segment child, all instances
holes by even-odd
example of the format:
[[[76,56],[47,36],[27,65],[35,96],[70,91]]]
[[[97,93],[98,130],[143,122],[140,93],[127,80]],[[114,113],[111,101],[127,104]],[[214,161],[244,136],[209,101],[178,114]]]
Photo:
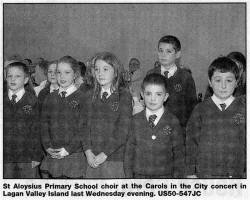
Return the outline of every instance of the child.
[[[234,98],[233,93],[237,85],[237,81],[239,77],[239,71],[235,62],[226,57],[221,57],[214,60],[208,69],[209,83],[213,90],[214,95],[196,106],[191,116],[187,126],[186,148],[187,158],[187,171],[188,177],[211,178],[245,178],[246,163],[245,156],[246,131],[245,114],[246,110],[244,97]]]
[[[153,69],[152,69],[147,73],[157,73],[161,74],[165,76],[168,83],[167,85],[169,94],[169,98],[166,104],[172,113],[177,116],[179,120],[182,127],[185,127],[188,119],[193,109],[197,102],[196,91],[195,84],[191,74],[185,70],[175,65],[177,61],[180,57],[181,53],[181,45],[179,40],[174,36],[168,35],[161,38],[158,43],[158,58],[161,65],[157,66]]]
[[[46,72],[47,74],[48,65],[48,61],[47,61],[42,58],[41,57],[35,67],[35,73],[31,75],[34,77],[32,77],[35,82],[32,84],[37,86],[35,87],[34,88],[36,95],[37,97],[39,93],[45,86],[47,81],[47,76]]]
[[[24,86],[28,81],[28,68],[24,63],[18,62],[13,62],[6,67],[8,92],[4,93],[4,116],[3,120],[4,142],[4,178],[39,178],[38,171],[38,166],[40,162],[42,154],[40,139],[38,128],[38,107],[37,98],[31,93],[25,91]]]
[[[133,117],[130,137],[129,137],[125,154],[125,170],[127,178],[143,178],[147,179],[156,178],[181,178],[184,174],[184,141],[181,127],[177,118],[169,111],[167,107],[164,108],[163,103],[168,99],[167,84],[163,75],[153,73],[146,76],[143,81],[142,86],[142,95],[144,99],[146,107],[145,111],[140,112]]]
[[[234,92],[234,96],[236,97],[238,96],[245,95],[246,93],[246,61],[245,57],[242,53],[238,52],[231,52],[226,56],[229,58],[233,60],[237,65],[239,69],[239,79],[237,83],[237,86]],[[209,86],[208,86],[206,91],[204,99],[206,99],[212,96],[213,95],[213,91],[211,87]]]
[[[39,102],[40,106],[40,111],[41,109],[42,103],[43,103],[47,95],[59,89],[59,88],[56,77],[56,73],[57,61],[52,61],[48,63],[47,75],[47,82],[45,87],[39,92],[38,97]]]
[[[132,99],[128,90],[122,87],[122,79],[123,67],[113,53],[105,52],[96,55],[92,60],[92,66],[94,74],[94,86],[92,98],[92,102],[90,120],[90,132],[91,144],[89,149],[85,152],[86,154],[89,165],[87,169],[87,178],[122,178],[125,176],[123,167],[124,153],[124,148],[130,124],[132,113]]]
[[[44,177],[57,178],[81,178],[85,175],[86,169],[86,163],[82,147],[81,141],[85,142],[82,138],[86,132],[86,119],[87,111],[85,103],[85,97],[81,91],[76,88],[74,81],[80,74],[80,69],[77,61],[73,58],[69,56],[65,56],[58,60],[57,69],[57,78],[60,89],[47,96],[42,107],[41,122],[42,120],[41,128],[42,142],[47,154],[41,165],[41,170],[44,176]],[[85,145],[83,145],[84,149]]]

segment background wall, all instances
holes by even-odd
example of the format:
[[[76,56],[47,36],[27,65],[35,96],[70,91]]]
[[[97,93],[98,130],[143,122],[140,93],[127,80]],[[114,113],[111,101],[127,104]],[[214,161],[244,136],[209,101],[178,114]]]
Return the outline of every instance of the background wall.
[[[70,55],[80,60],[85,61],[98,51],[110,51],[116,54],[127,69],[130,57],[135,57],[140,58],[144,72],[151,68],[156,60],[157,43],[160,38],[168,33],[176,36],[180,39],[182,46],[182,56],[181,63],[187,66],[191,69],[196,83],[197,91],[204,93],[207,82],[207,68],[213,59],[221,55],[225,55],[232,51],[241,51],[245,56],[246,40],[246,15],[245,4],[4,4],[4,58],[14,54],[19,54],[26,58],[34,59],[39,57],[43,57],[49,60],[58,58],[65,55]]]

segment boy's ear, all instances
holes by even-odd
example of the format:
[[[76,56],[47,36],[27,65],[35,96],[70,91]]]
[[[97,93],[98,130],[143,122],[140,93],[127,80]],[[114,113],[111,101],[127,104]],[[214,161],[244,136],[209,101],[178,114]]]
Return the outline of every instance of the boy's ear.
[[[75,72],[74,76],[74,80],[75,80],[80,77],[80,72],[78,71],[76,72]]]
[[[212,86],[210,79],[208,79],[208,82],[209,84],[211,88]]]
[[[168,99],[169,95],[169,93],[166,93],[165,95],[164,102]]]
[[[144,94],[142,90],[140,93],[143,99],[144,99]]]
[[[28,75],[26,78],[25,76],[24,83],[26,85],[28,83],[29,79]]]
[[[177,51],[176,54],[176,58],[180,58],[181,54],[181,50],[179,51]]]

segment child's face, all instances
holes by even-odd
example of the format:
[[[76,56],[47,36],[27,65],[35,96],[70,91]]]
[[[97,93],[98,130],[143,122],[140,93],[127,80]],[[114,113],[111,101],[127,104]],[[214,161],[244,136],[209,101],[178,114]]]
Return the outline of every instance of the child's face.
[[[146,85],[143,92],[142,91],[142,95],[144,99],[145,104],[148,109],[152,111],[156,111],[162,107],[164,102],[166,101],[168,97],[168,93],[166,93],[165,89],[163,86],[159,85],[151,84],[147,84],[149,85]]]
[[[57,83],[56,74],[56,64],[51,64],[50,66],[49,64],[48,71],[48,75],[47,73],[48,81],[52,84],[56,84]]]
[[[217,71],[216,70],[211,78],[211,82],[209,79],[209,83],[212,88],[215,95],[217,97],[222,100],[225,100],[230,97],[233,93],[237,85],[237,80],[236,82],[235,75],[231,72],[226,72],[224,73]]]
[[[46,75],[43,69],[38,65],[36,65],[35,70],[34,76],[35,80],[36,83],[39,84],[43,81],[46,80]]]
[[[176,61],[176,59],[180,57],[180,51],[176,52],[175,49],[174,49],[172,44],[166,43],[161,43],[159,44],[158,53],[158,58],[160,63],[165,67],[167,67],[173,65]]]
[[[7,71],[7,82],[8,88],[14,92],[17,92],[24,87],[24,85],[28,82],[28,78],[25,74],[23,70],[17,67],[10,67]]]
[[[110,88],[115,77],[115,75],[114,68],[110,65],[104,61],[102,60],[97,60],[95,64],[94,73],[97,80],[100,85],[106,89]]]
[[[140,65],[137,60],[130,60],[129,65],[129,71],[132,72],[136,71],[140,66]]]
[[[69,86],[70,86],[74,83],[75,75],[75,74],[72,68],[69,63],[65,63],[61,62],[63,63],[58,63],[57,70],[57,77],[58,83],[60,86],[61,87],[65,89],[69,88]]]

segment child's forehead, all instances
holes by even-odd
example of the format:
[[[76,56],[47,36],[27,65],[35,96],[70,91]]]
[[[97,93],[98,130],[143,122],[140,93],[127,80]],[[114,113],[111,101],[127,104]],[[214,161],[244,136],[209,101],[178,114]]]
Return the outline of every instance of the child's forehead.
[[[159,48],[166,49],[173,49],[174,51],[174,45],[170,43],[162,42],[159,43]]]
[[[159,84],[157,84],[149,83],[145,85],[144,90],[145,91],[155,92],[158,91],[165,91],[165,87],[163,85]]]
[[[215,70],[212,77],[231,77],[229,78],[234,77],[235,79],[235,74],[232,72],[231,71],[223,72],[219,70]]]
[[[8,67],[7,70],[8,73],[23,73],[24,74],[25,73],[22,67],[18,66],[10,66],[12,67]]]
[[[71,64],[66,62],[60,62],[59,64],[58,62],[57,69],[72,69]]]
[[[100,59],[97,59],[95,63],[95,67],[112,67],[109,63],[104,60]]]
[[[52,65],[51,63],[48,67],[48,69],[54,69],[52,70],[56,69],[57,66],[54,62]]]

